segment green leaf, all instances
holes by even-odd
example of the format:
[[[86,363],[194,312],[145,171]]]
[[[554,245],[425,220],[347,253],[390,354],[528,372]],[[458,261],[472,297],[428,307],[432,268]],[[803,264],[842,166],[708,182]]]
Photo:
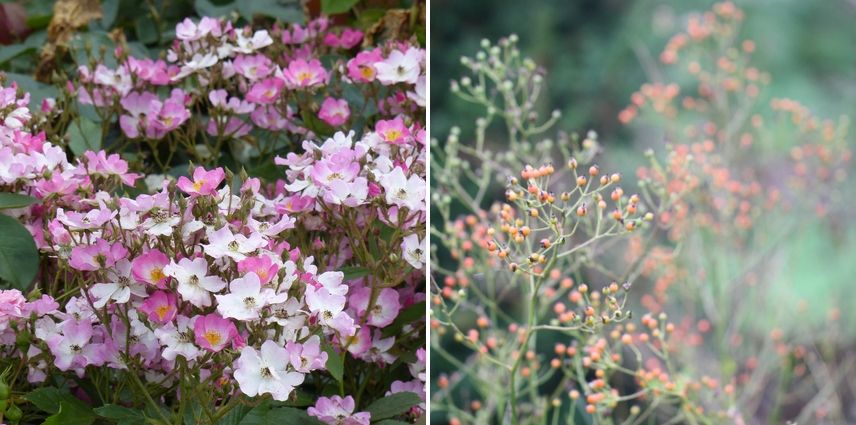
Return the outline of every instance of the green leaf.
[[[270,404],[267,400],[262,402],[259,406],[253,408],[242,417],[239,420],[238,425],[267,425],[267,416],[270,411]],[[218,425],[230,425],[227,423],[218,423]]]
[[[370,28],[383,18],[386,12],[386,9],[380,8],[368,8],[361,11],[354,24],[357,27],[364,30]]]
[[[375,425],[411,425],[410,423],[402,421],[390,419],[385,419],[375,423]]]
[[[102,17],[101,22],[104,28],[111,28],[115,22],[118,15],[120,0],[101,0]]]
[[[15,288],[22,290],[26,289],[33,280],[38,270],[39,259],[38,252],[33,238],[29,231],[15,218],[0,214],[0,239],[0,279],[9,283]],[[55,406],[58,410],[58,402]]]
[[[406,413],[410,408],[419,404],[423,401],[417,394],[410,392],[401,392],[392,394],[388,396],[377,400],[367,407],[365,410],[369,412],[373,421],[378,420],[391,418],[398,415]]]
[[[337,353],[332,345],[325,343],[323,347],[324,351],[328,354],[328,359],[326,365],[328,371],[337,381],[341,382],[343,378],[344,368],[344,353]]]
[[[38,202],[38,199],[27,195],[15,193],[9,193],[5,192],[0,194],[0,210],[20,208],[28,206]]]
[[[91,29],[90,31],[77,34],[68,44],[69,49],[76,64],[81,65],[87,65],[94,59],[103,64],[109,68],[113,68],[117,66],[116,58],[111,54],[106,54],[102,57],[99,56],[102,49],[110,53],[116,45],[107,32],[103,30],[97,30]]]
[[[270,410],[267,415],[265,425],[324,425],[324,423],[311,416],[308,415],[305,410],[288,407],[278,407]]]
[[[248,414],[254,410],[252,407],[241,404],[233,408],[229,411],[221,418],[217,421],[217,425],[242,425],[245,418],[247,418]]]
[[[301,110],[301,118],[303,121],[304,126],[311,130],[316,134],[323,137],[328,136],[332,136],[334,133],[334,129],[328,124],[319,118],[310,109]]]
[[[108,404],[97,408],[93,410],[97,415],[103,418],[109,419],[119,425],[144,425],[146,421],[144,416],[141,411],[113,404]]]
[[[422,301],[422,302],[414,304],[399,312],[399,314],[391,324],[383,329],[382,336],[384,338],[395,335],[406,325],[425,317],[426,302]]]
[[[209,0],[196,0],[194,3],[194,7],[200,16],[207,16],[217,18],[226,16],[236,9],[236,5],[233,3],[226,5],[216,5]]]
[[[301,6],[297,1],[281,0],[256,0],[252,1],[241,1],[237,2],[237,8],[242,17],[251,21],[254,16],[259,15],[274,18],[284,22],[296,23],[303,22],[304,18]]]
[[[42,425],[90,425],[95,421],[96,417],[93,413],[91,408],[76,399],[77,403],[71,402],[64,400],[61,401],[57,413],[47,418]]]
[[[157,42],[159,38],[159,35],[156,24],[152,18],[148,15],[143,15],[134,21],[136,35],[138,40],[144,44],[151,44]]]
[[[29,46],[22,44],[13,44],[15,45],[5,46],[0,50],[0,65],[1,65],[18,56],[26,52],[31,51],[35,51],[35,49]]]
[[[101,127],[93,121],[81,116],[72,122],[65,135],[69,138],[69,147],[76,156],[80,156],[87,151],[98,151],[101,147]]]
[[[339,14],[347,12],[359,2],[359,0],[321,0],[321,13],[328,15]]]
[[[366,276],[370,274],[370,269],[364,267],[356,266],[351,267],[345,267],[341,270],[344,274],[343,280],[351,280]]]
[[[34,390],[24,396],[24,398],[32,403],[41,410],[53,414],[59,414],[64,405],[66,414],[76,412],[82,415],[88,415],[94,418],[91,408],[83,402],[68,392],[54,387],[42,387]]]
[[[234,418],[227,422],[220,421],[217,425],[305,425],[324,425],[323,423],[308,415],[305,410],[298,409],[290,407],[271,407],[270,402],[265,401],[258,406],[250,410],[243,415],[238,422],[233,422]]]
[[[53,15],[53,1],[49,0],[31,0],[33,1],[22,2],[26,9],[26,23],[29,29],[38,29],[47,27]]]

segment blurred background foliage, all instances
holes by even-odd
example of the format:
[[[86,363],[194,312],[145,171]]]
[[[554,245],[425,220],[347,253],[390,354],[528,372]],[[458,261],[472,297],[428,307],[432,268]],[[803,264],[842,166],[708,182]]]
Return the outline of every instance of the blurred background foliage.
[[[433,0],[431,6],[433,15],[431,31],[431,109],[432,137],[442,142],[453,125],[461,126],[463,144],[472,136],[473,124],[480,110],[449,93],[449,82],[465,74],[459,58],[476,53],[483,38],[495,40],[513,33],[519,35],[522,54],[532,57],[547,73],[545,94],[541,97],[544,114],[558,108],[563,114],[558,129],[568,132],[596,131],[607,153],[597,161],[630,176],[645,162],[640,153],[649,146],[662,146],[661,133],[641,125],[623,126],[617,119],[619,111],[629,104],[630,95],[644,83],[657,80],[668,82],[658,57],[669,38],[684,29],[688,15],[709,10],[714,1],[696,0],[667,1],[659,0],[538,0],[530,2],[511,0],[475,1]],[[795,98],[819,116],[836,120],[844,114],[856,120],[856,25],[856,0],[828,0],[813,2],[794,0],[735,1],[747,15],[740,36],[755,40],[754,64],[773,75],[764,97]],[[770,319],[786,325],[809,322],[821,326],[830,308],[844,308],[844,319],[856,325],[856,316],[837,301],[852,295],[852,279],[856,272],[856,264],[846,260],[856,253],[856,229],[851,212],[846,216],[831,216],[821,227],[802,226],[799,233],[785,239],[791,260],[782,264],[782,278],[772,284],[778,289],[768,296],[780,298],[783,305],[810,305],[801,315],[772,311]],[[492,139],[492,149],[501,150],[502,139]],[[856,197],[856,189],[844,188],[847,193]]]
[[[669,37],[683,29],[688,14],[708,10],[714,2],[702,0],[665,1],[661,0],[539,0],[523,2],[514,0],[470,1],[433,0],[431,73],[432,134],[441,139],[455,123],[470,123],[476,116],[472,108],[449,93],[449,82],[461,75],[460,56],[475,53],[482,38],[494,40],[512,33],[519,34],[521,50],[546,69],[548,91],[544,97],[545,112],[559,107],[564,113],[560,127],[567,130],[595,129],[609,145],[628,144],[634,136],[617,121],[618,112],[629,103],[630,94],[651,78],[661,65],[657,59]],[[796,98],[820,116],[856,115],[856,26],[851,25],[856,17],[856,0],[801,1],[797,0],[755,0],[736,2],[747,15],[742,35],[756,41],[758,48],[754,56],[756,65],[771,72],[773,81],[768,91],[779,97]]]

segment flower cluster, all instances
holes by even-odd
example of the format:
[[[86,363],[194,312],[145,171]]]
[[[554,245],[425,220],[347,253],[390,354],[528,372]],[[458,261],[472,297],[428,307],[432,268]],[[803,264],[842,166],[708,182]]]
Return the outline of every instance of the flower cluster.
[[[292,142],[361,125],[413,115],[425,106],[425,51],[406,42],[394,42],[350,55],[351,50],[363,39],[359,30],[334,28],[325,17],[312,21],[305,27],[296,25],[286,28],[257,29],[236,27],[229,21],[206,17],[197,22],[187,19],[176,26],[176,39],[164,60],[132,57],[119,47],[115,52],[119,66],[113,70],[102,64],[80,67],[80,84],[68,86],[84,104],[94,104],[102,122],[118,119],[124,138],[133,140],[146,139],[151,145],[149,154],[164,168],[172,155],[162,155],[157,142],[166,138],[169,152],[175,153],[174,145],[182,145],[191,159],[202,164],[215,164],[223,148],[230,148],[232,155],[247,164],[262,161]]]
[[[180,23],[166,62],[128,57],[118,49],[119,68],[83,67],[75,90],[83,104],[92,103],[104,123],[117,122],[125,139],[140,139],[153,146],[164,138],[186,145],[185,158],[205,148],[218,153],[220,142],[269,131],[268,135],[297,134],[304,140],[298,152],[277,149],[276,165],[283,166],[270,181],[212,166],[199,166],[176,180],[146,176],[149,190],[141,193],[134,186],[141,177],[120,154],[88,151],[72,161],[62,146],[51,141],[27,107],[29,97],[14,86],[0,89],[0,185],[4,191],[30,196],[35,205],[3,211],[17,218],[34,236],[42,261],[34,290],[27,295],[16,289],[0,291],[0,354],[21,365],[9,382],[23,387],[22,371],[30,384],[53,382],[52,375],[82,378],[98,375],[99,394],[115,393],[104,401],[146,408],[145,416],[168,422],[173,415],[188,415],[190,399],[210,412],[193,411],[194,423],[213,423],[236,406],[255,397],[291,402],[301,393],[338,392],[339,397],[321,397],[308,414],[330,424],[340,423],[346,413],[391,393],[415,393],[406,417],[421,416],[425,395],[424,310],[426,158],[424,122],[424,50],[397,41],[326,68],[315,58],[322,52],[352,49],[362,38],[357,30],[332,28],[324,19],[271,31],[234,28],[231,22],[207,18]],[[320,87],[356,84],[378,96],[384,87],[390,98],[364,98],[359,106],[340,98],[326,97],[316,115],[331,128],[314,131],[292,115],[310,110]],[[379,120],[355,121],[349,112],[352,107],[369,108],[373,99]],[[348,423],[369,423],[370,412],[355,412]],[[116,384],[130,392],[106,390]],[[83,390],[72,378],[71,390]],[[204,134],[218,139],[210,144]]]

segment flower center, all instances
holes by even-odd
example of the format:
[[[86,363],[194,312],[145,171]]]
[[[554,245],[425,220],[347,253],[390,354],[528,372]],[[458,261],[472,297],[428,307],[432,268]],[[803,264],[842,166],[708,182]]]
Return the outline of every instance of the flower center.
[[[198,180],[193,183],[193,189],[196,191],[200,191],[202,187],[205,183],[205,180]]]
[[[234,251],[238,251],[240,246],[239,245],[237,242],[237,241],[232,240],[234,241],[229,242],[228,245],[227,245],[230,250]]]
[[[304,71],[305,72],[300,72],[297,74],[297,78],[299,82],[299,83],[304,84],[304,83],[312,78],[312,74]]]
[[[387,141],[393,141],[398,140],[401,136],[402,135],[401,131],[397,130],[389,130],[384,133],[384,135]]]
[[[243,301],[246,308],[250,309],[256,306],[257,302],[255,298],[253,297],[245,297]]]
[[[193,286],[198,286],[200,281],[198,276],[194,275],[192,275],[189,279],[189,283]]]
[[[158,316],[160,320],[164,320],[170,309],[171,308],[167,305],[160,305],[162,306],[158,306],[155,310],[156,315]]]
[[[209,330],[204,333],[203,337],[208,344],[212,346],[216,346],[220,344],[222,340],[222,335],[215,330]]]
[[[150,273],[150,279],[154,282],[158,282],[166,277],[161,268],[157,267],[159,268],[154,268]]]
[[[155,212],[152,216],[152,220],[156,223],[160,224],[168,221],[169,215],[164,211],[160,211],[160,210]]]
[[[371,79],[374,77],[375,73],[374,69],[372,67],[364,65],[365,66],[360,66],[360,74],[366,79]]]

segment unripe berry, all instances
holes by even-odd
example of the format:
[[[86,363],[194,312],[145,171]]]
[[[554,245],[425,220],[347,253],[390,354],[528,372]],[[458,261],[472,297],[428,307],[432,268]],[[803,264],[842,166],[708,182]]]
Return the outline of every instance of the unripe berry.
[[[577,168],[577,162],[575,158],[573,158],[568,161],[567,167],[572,170]]]

